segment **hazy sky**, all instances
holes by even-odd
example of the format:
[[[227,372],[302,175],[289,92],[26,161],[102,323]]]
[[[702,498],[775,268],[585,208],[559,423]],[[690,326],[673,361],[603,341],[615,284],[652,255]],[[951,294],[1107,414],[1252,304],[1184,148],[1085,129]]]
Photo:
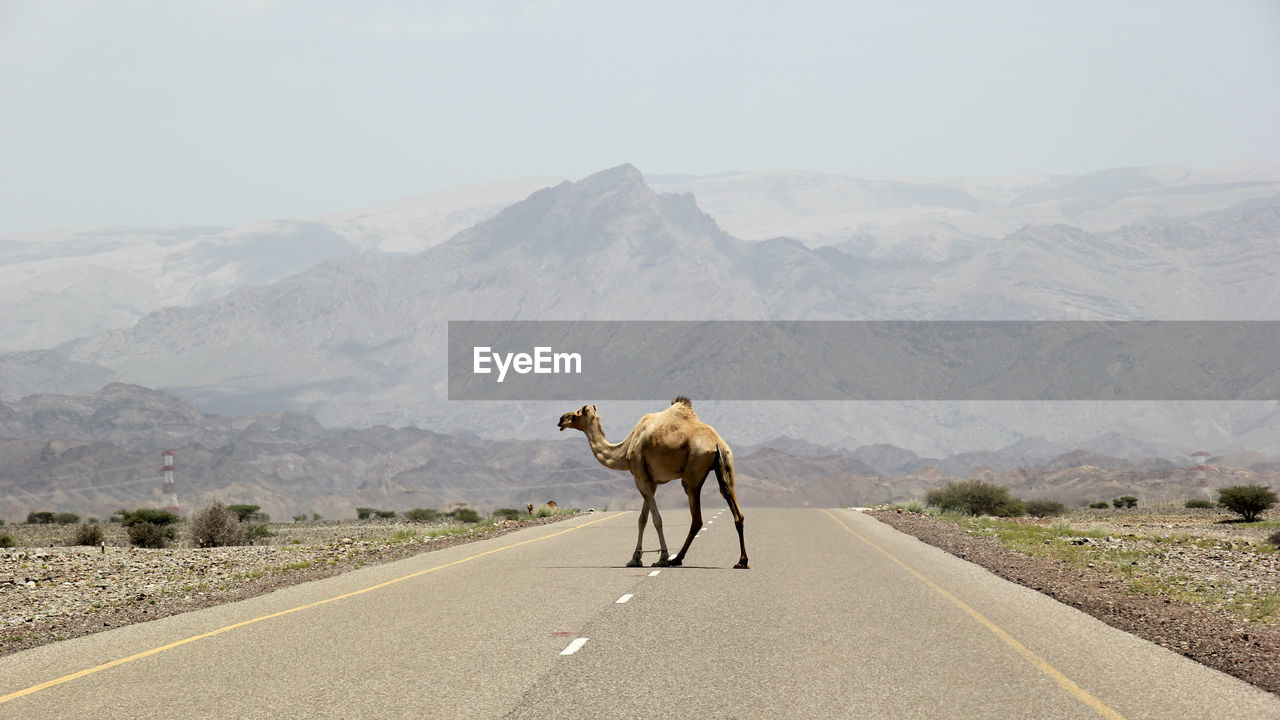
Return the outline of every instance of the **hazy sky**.
[[[939,176],[1077,173],[1139,164],[1209,166],[1241,161],[1280,161],[1280,1],[844,2],[427,2],[244,0],[0,1],[0,233],[89,225],[234,225],[270,218],[321,214],[484,180],[544,175],[578,177],[628,161],[650,174],[800,169],[855,175]]]

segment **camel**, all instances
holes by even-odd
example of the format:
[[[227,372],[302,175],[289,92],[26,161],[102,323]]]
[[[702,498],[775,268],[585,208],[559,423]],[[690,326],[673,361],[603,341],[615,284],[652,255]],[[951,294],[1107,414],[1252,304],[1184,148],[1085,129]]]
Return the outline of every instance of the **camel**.
[[[571,428],[585,432],[595,458],[608,469],[631,471],[643,501],[639,519],[637,545],[627,567],[640,567],[643,537],[650,512],[660,541],[660,555],[654,567],[681,566],[694,537],[702,528],[700,493],[708,474],[714,470],[722,494],[732,512],[740,543],[741,556],[734,568],[745,569],[749,567],[743,536],[743,519],[734,490],[734,465],[730,448],[713,428],[699,420],[688,397],[679,396],[662,412],[645,414],[621,443],[611,444],[607,441],[594,405],[585,405],[576,412],[565,413],[559,420],[559,431]],[[688,498],[692,521],[689,533],[681,549],[674,558],[669,558],[662,522],[655,499],[656,486],[680,477]]]

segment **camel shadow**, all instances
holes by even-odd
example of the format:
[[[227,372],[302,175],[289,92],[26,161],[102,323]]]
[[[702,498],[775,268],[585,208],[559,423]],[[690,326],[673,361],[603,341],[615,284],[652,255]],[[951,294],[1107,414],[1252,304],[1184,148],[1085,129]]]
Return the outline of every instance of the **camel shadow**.
[[[584,565],[562,566],[543,566],[543,569],[616,569],[638,571],[667,570],[678,572],[684,570],[729,570],[733,568],[729,567],[713,566],[703,566],[686,564],[679,566],[657,567],[648,566],[638,567],[629,567],[625,565]]]

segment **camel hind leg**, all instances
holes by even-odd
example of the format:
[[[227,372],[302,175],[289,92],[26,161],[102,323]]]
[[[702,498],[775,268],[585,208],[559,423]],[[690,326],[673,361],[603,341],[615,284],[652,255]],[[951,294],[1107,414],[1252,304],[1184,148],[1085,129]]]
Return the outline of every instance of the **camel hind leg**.
[[[722,496],[726,499],[733,517],[740,543],[740,558],[734,569],[748,569],[749,565],[743,533],[744,517],[739,506],[734,489],[734,468],[731,455],[726,449],[717,449],[716,459],[713,467]]]
[[[694,538],[703,527],[703,523],[700,505],[700,497],[702,488],[706,478],[711,471],[710,466],[702,469],[691,471],[688,477],[697,478],[696,482],[685,484],[685,490],[688,498],[691,516],[691,525],[685,541],[681,549],[669,563],[674,566],[681,566],[684,558]]]

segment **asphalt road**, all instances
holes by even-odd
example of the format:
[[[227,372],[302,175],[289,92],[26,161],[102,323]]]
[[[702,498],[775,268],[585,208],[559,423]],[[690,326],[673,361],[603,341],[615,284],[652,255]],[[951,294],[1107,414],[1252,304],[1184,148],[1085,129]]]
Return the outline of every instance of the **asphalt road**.
[[[0,658],[0,718],[85,717],[270,718],[291,717],[748,718],[1280,718],[1280,698],[1123,633],[1028,589],[1011,584],[851,510],[747,509],[747,544],[753,570],[735,570],[737,539],[728,513],[716,514],[680,569],[625,568],[634,543],[636,513],[598,513],[278,591],[267,596],[89,636]],[[664,516],[668,538],[677,548],[688,526],[687,512],[669,507]]]

